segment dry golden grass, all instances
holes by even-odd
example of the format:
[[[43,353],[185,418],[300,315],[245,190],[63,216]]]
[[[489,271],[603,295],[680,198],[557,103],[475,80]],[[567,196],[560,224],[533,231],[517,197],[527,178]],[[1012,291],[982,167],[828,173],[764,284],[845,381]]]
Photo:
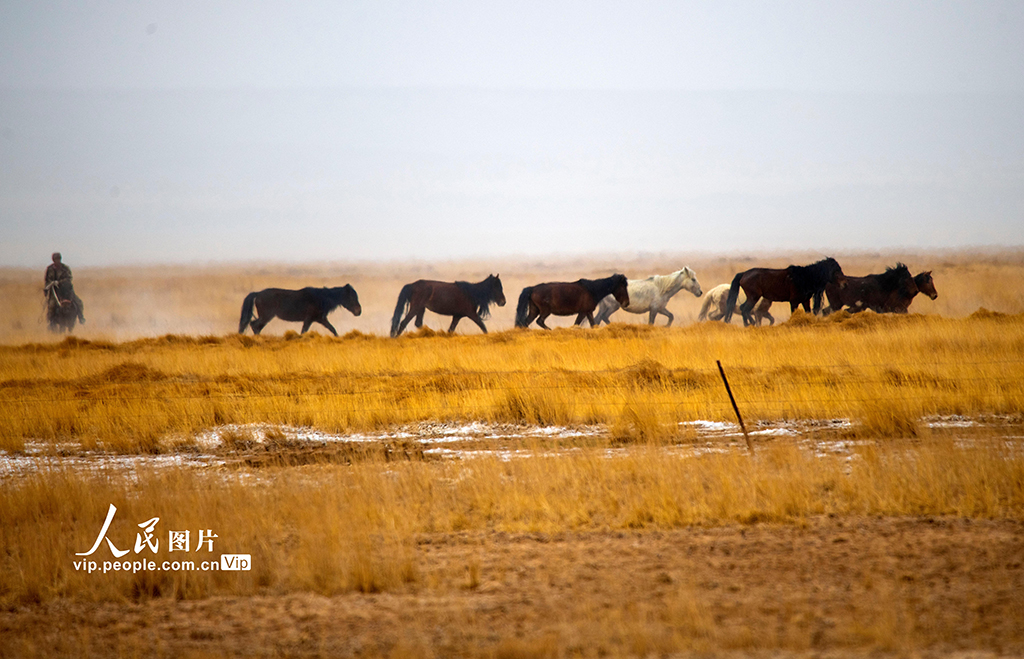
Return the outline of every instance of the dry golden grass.
[[[483,531],[552,533],[615,530],[664,530],[696,525],[786,523],[821,515],[860,516],[944,515],[980,519],[1024,519],[1024,454],[994,439],[963,448],[950,441],[931,441],[925,448],[907,443],[865,444],[854,460],[818,456],[787,443],[772,444],[753,457],[740,453],[686,457],[651,446],[615,455],[596,449],[505,461],[488,456],[471,461],[363,461],[346,467],[330,465],[262,470],[252,479],[238,473],[174,469],[127,474],[83,472],[60,468],[7,481],[0,493],[0,606],[33,603],[66,596],[93,600],[163,596],[191,599],[214,594],[378,592],[428,580],[416,557],[416,539],[424,535]],[[112,502],[118,512],[107,536],[121,549],[131,548],[140,522],[159,516],[160,552],[129,553],[129,560],[209,559],[210,553],[167,553],[167,530],[211,529],[218,533],[215,553],[252,553],[252,572],[160,572],[89,574],[71,566],[92,545]],[[463,587],[472,574],[436,584],[441,589]],[[114,560],[104,544],[89,560]]]
[[[1019,415],[1024,409],[1024,315],[977,314],[957,319],[915,315],[896,317],[864,313],[819,319],[801,316],[779,327],[752,330],[712,323],[676,328],[618,325],[592,330],[514,330],[483,335],[449,336],[426,331],[396,340],[353,333],[342,338],[289,334],[283,337],[220,336],[170,336],[119,343],[67,339],[63,342],[0,347],[0,416],[0,449],[21,450],[27,440],[76,441],[87,447],[126,453],[168,451],[188,442],[199,431],[235,422],[314,427],[327,432],[347,432],[421,421],[486,421],[537,424],[608,424],[620,440],[674,441],[678,421],[733,419],[714,360],[721,360],[747,420],[850,418],[866,436],[914,436],[921,417],[934,414]]]

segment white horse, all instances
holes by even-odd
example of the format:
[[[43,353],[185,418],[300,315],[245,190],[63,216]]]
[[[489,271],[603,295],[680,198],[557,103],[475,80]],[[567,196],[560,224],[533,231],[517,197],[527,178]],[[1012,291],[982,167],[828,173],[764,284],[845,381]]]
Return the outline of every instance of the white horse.
[[[693,270],[685,266],[683,269],[667,275],[655,275],[642,280],[628,280],[627,287],[629,298],[628,312],[639,314],[649,311],[649,324],[653,325],[657,314],[664,314],[668,319],[667,327],[671,325],[675,317],[665,308],[670,298],[682,289],[686,289],[698,298],[702,295],[702,290]],[[603,322],[610,324],[610,316],[621,307],[611,295],[601,300],[595,319],[596,324]]]
[[[726,312],[726,307],[730,284],[721,284],[710,290],[707,294],[698,317],[698,321],[712,320],[713,321],[722,320]],[[770,325],[774,325],[774,319],[769,312],[772,301],[762,298],[754,311],[755,322],[758,327],[766,317],[769,321]],[[734,313],[740,313],[740,306],[747,300],[744,292],[741,287],[735,306]]]

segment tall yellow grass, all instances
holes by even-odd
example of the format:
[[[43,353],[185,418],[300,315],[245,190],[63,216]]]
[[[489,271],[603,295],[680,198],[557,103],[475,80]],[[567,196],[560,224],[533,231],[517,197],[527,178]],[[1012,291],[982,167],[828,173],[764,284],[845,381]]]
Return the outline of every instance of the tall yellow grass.
[[[748,329],[708,322],[678,329],[621,324],[595,330],[514,330],[483,335],[451,336],[425,331],[395,340],[353,332],[343,338],[290,334],[283,337],[218,336],[192,337],[175,335],[117,343],[70,338],[61,342],[0,347],[0,448],[19,451],[27,440],[69,441],[120,452],[160,452],[190,443],[197,432],[224,424],[258,422],[344,432],[422,421],[487,421],[538,424],[607,424],[622,441],[672,441],[678,421],[734,418],[714,362],[721,359],[745,417],[750,420],[850,418],[867,436],[915,436],[922,416],[938,414],[1019,415],[1024,411],[1024,316],[981,313],[959,319],[919,316],[878,316],[868,312],[852,316],[841,313],[824,320],[800,315],[780,327]]]
[[[92,599],[164,597],[196,598],[214,594],[373,592],[407,587],[451,589],[465,587],[473,566],[460,576],[431,576],[417,555],[417,539],[426,534],[491,531],[574,532],[622,529],[645,530],[728,523],[789,522],[816,515],[951,515],[976,518],[1024,518],[1024,454],[995,440],[963,448],[947,440],[921,446],[915,443],[867,444],[851,462],[841,457],[821,457],[783,442],[767,447],[753,457],[739,453],[686,457],[654,446],[615,455],[596,449],[505,461],[484,456],[469,463],[369,460],[346,467],[328,465],[264,470],[251,474],[178,469],[127,474],[78,472],[59,468],[6,482],[0,493],[0,606],[33,603],[64,596]],[[210,558],[207,553],[167,553],[167,530],[191,529],[194,544],[198,528],[216,532],[215,553],[251,553],[254,568],[249,572],[116,572],[87,574],[72,565],[94,542],[111,503],[118,513],[107,535],[121,549],[132,548],[139,523],[159,516],[160,550],[154,555],[147,549],[129,559],[177,560]],[[106,545],[86,560],[114,560]]]

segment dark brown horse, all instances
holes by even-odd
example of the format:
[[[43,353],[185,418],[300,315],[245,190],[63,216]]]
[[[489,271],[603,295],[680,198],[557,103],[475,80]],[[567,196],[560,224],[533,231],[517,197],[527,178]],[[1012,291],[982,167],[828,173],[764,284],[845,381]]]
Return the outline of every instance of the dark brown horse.
[[[417,328],[422,327],[426,309],[438,314],[453,316],[448,332],[453,332],[461,319],[466,317],[473,321],[485,334],[488,332],[482,320],[490,316],[489,307],[492,302],[504,307],[506,301],[499,275],[489,275],[484,281],[472,283],[462,281],[448,282],[421,280],[405,285],[400,292],[392,320],[391,337],[397,337],[402,333],[412,318],[416,319],[415,324]],[[408,314],[401,320],[402,314],[408,308]]]
[[[908,295],[903,295],[898,291],[885,302],[882,310],[886,312],[899,313],[907,313],[911,302],[918,292],[925,294],[934,301],[938,296],[930,270],[918,274],[913,278],[916,289],[914,292]]]
[[[45,287],[47,316],[49,330],[53,332],[72,332],[79,316],[79,310],[74,300],[74,294],[69,280],[52,281]]]
[[[338,333],[326,317],[339,306],[343,306],[356,316],[361,315],[361,308],[356,291],[350,284],[341,287],[327,288],[315,288],[309,287],[298,290],[270,288],[248,294],[243,302],[239,327],[239,334],[243,333],[250,325],[257,336],[265,326],[275,317],[288,321],[303,323],[301,332],[306,333],[313,322],[319,323],[328,329],[335,337]],[[258,315],[254,320],[252,314],[254,305]]]
[[[791,265],[783,269],[754,268],[737,274],[732,281],[726,303],[726,311],[722,322],[729,323],[733,314],[740,287],[746,295],[746,301],[740,308],[746,326],[754,324],[754,319],[751,313],[761,298],[773,301],[789,301],[792,313],[801,304],[806,312],[811,312],[810,301],[814,297],[814,314],[819,311],[822,295],[827,284],[837,281],[843,274],[840,265],[831,257],[807,266]]]
[[[898,263],[893,267],[887,267],[884,273],[867,275],[863,277],[842,276],[839,282],[830,282],[825,290],[830,306],[824,310],[825,315],[847,308],[853,313],[869,309],[879,313],[884,312],[900,300],[913,298],[918,291],[915,281],[906,265]]]
[[[535,318],[539,326],[545,329],[551,329],[543,322],[551,314],[563,316],[577,315],[574,325],[580,325],[584,317],[588,320],[591,327],[595,326],[593,312],[602,299],[611,294],[623,309],[628,307],[629,300],[626,276],[620,274],[616,274],[606,278],[597,280],[581,279],[575,282],[552,282],[524,288],[519,299],[515,323],[517,327],[528,327]]]

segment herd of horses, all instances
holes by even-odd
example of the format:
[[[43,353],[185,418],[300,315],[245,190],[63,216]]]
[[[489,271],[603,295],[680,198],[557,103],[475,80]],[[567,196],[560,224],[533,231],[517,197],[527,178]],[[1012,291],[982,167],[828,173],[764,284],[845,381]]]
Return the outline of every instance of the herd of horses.
[[[769,310],[773,302],[789,302],[791,313],[802,306],[805,312],[826,314],[846,309],[854,313],[870,309],[877,313],[906,313],[914,297],[921,292],[934,300],[937,296],[930,270],[914,276],[902,262],[880,273],[861,277],[847,276],[833,257],[804,266],[791,265],[786,268],[753,268],[736,274],[731,283],[719,285],[709,292],[697,320],[720,320],[728,324],[735,313],[742,315],[744,326],[759,325],[766,319],[775,324]],[[549,282],[525,287],[520,294],[515,315],[515,327],[527,328],[535,321],[541,328],[550,329],[544,322],[550,316],[575,316],[575,326],[587,320],[591,327],[610,322],[610,316],[620,308],[635,314],[647,313],[652,326],[658,313],[666,316],[670,326],[675,318],[666,308],[668,301],[682,289],[700,298],[703,292],[694,272],[687,266],[673,273],[633,281],[618,273],[602,279],[582,279],[572,282]],[[397,338],[414,319],[416,328],[422,327],[426,310],[452,318],[449,334],[467,317],[485,333],[491,303],[504,307],[506,300],[499,275],[490,275],[480,283],[421,280],[405,285],[400,291],[392,319],[390,335]],[[275,317],[285,321],[302,322],[302,334],[315,322],[324,326],[335,336],[339,335],[326,317],[341,305],[358,317],[362,312],[356,291],[350,284],[338,288],[268,289],[247,294],[242,305],[239,334],[251,327],[256,335]],[[827,297],[828,307],[820,306]]]

